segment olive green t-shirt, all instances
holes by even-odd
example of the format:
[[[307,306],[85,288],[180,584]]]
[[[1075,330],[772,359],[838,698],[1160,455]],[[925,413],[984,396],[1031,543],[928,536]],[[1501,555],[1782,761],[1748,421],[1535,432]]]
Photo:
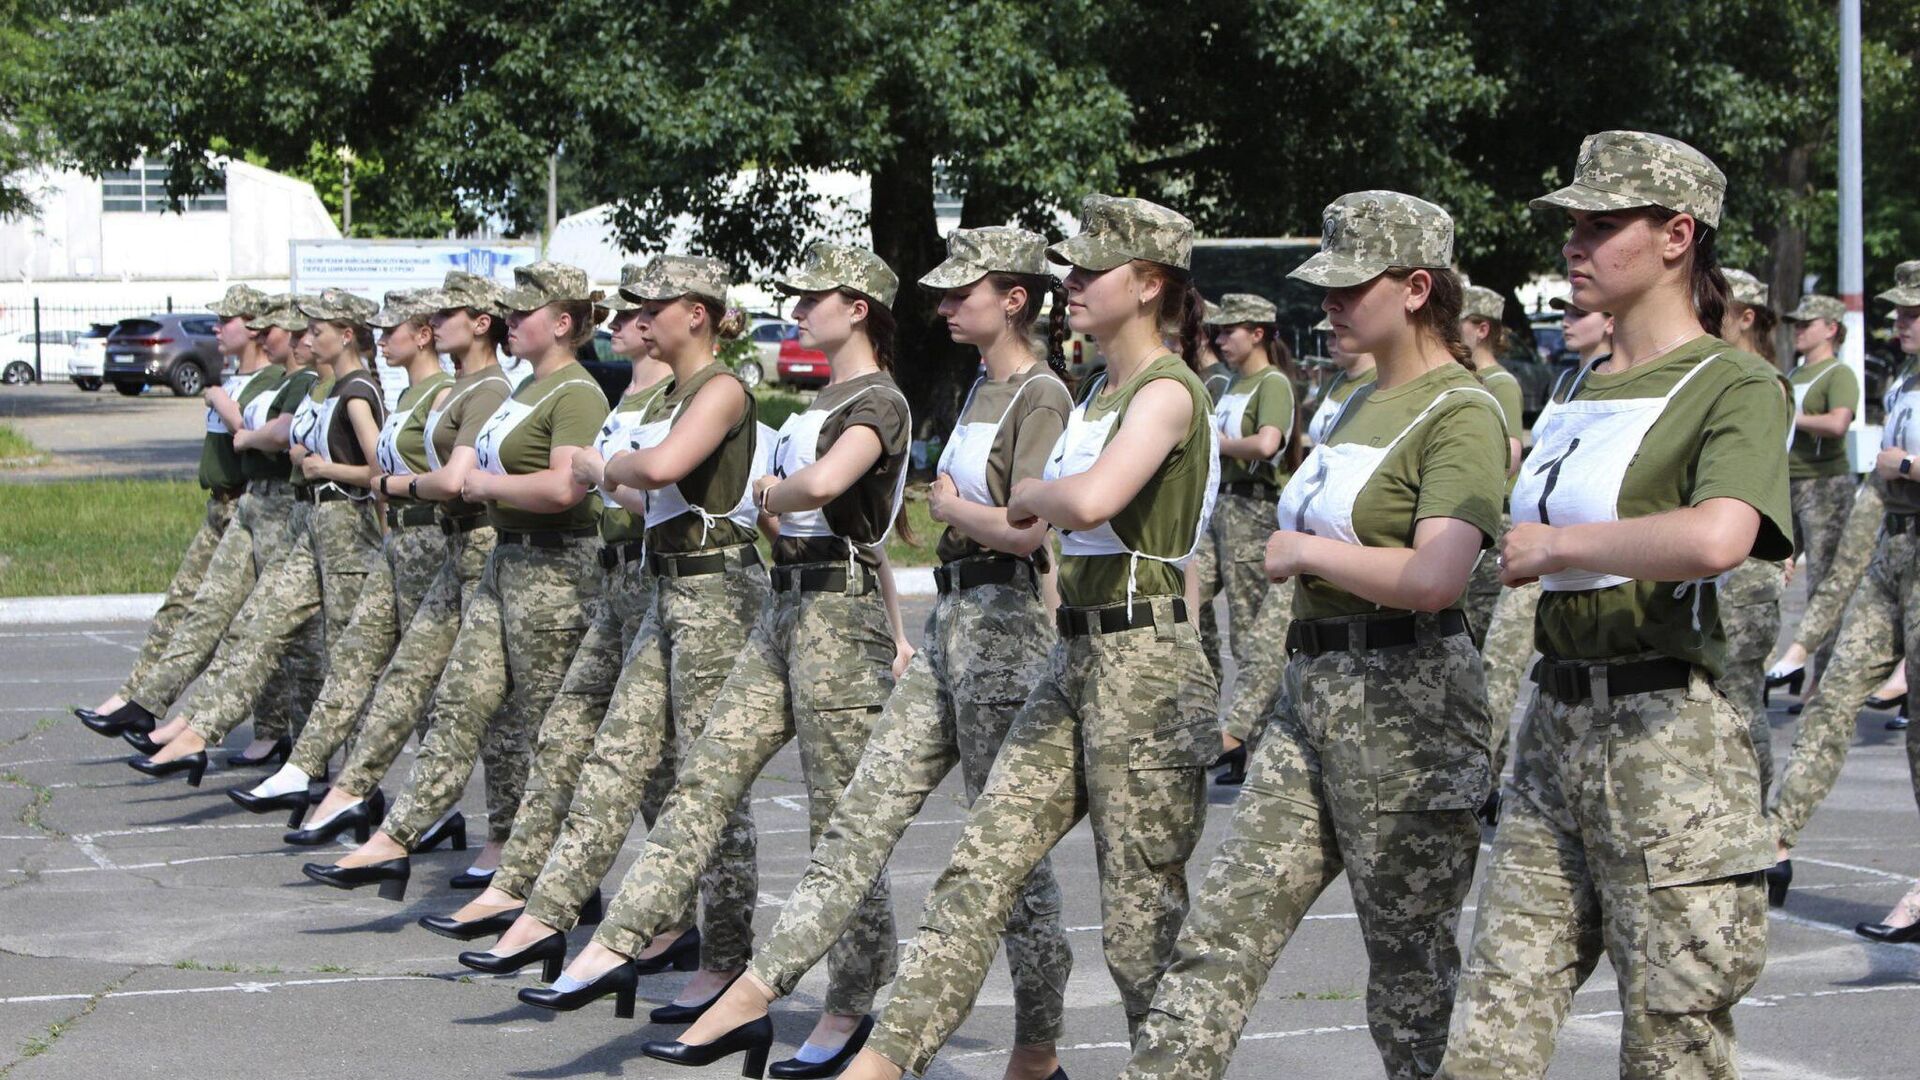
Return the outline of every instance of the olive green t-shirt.
[[[648,548],[654,552],[683,553],[737,546],[754,542],[758,531],[726,517],[745,495],[754,478],[751,474],[758,445],[757,401],[743,385],[747,402],[742,415],[723,437],[719,446],[675,485],[688,505],[699,507],[714,519],[708,526],[698,514],[689,513],[661,522],[648,531]],[[646,422],[654,422],[678,414],[683,404],[689,402],[714,379],[739,379],[723,365],[715,362],[684,381],[673,380],[668,390],[649,407]]]
[[[435,394],[452,382],[452,377],[444,372],[436,372],[421,381],[411,383],[398,399],[397,409],[407,416],[395,437],[395,448],[410,473],[419,474],[429,471],[425,448],[425,427]]]
[[[1520,439],[1524,438],[1523,399],[1520,384],[1515,376],[1501,365],[1495,363],[1483,369],[1479,369],[1476,374],[1484,388],[1493,395],[1499,406],[1508,439]]]
[[[429,413],[435,455],[444,467],[457,447],[473,448],[480,429],[512,392],[511,382],[496,364],[475,371],[458,375],[453,381],[444,398],[436,402]],[[442,512],[449,518],[467,518],[486,512],[485,506],[456,498],[442,504]]]
[[[892,524],[894,490],[907,465],[911,428],[910,407],[889,373],[877,371],[822,388],[807,411],[830,411],[816,443],[815,460],[827,453],[844,432],[853,427],[867,426],[878,434],[884,450],[874,467],[821,510],[834,537],[779,537],[773,545],[775,562],[782,565],[846,560],[849,540],[854,541],[856,557],[863,563],[877,567],[879,557],[870,546],[880,541]]]
[[[1134,574],[1133,598],[1181,595],[1184,591],[1183,569],[1159,559],[1184,558],[1194,547],[1206,496],[1214,449],[1211,434],[1211,402],[1201,381],[1178,356],[1166,353],[1149,362],[1124,385],[1113,388],[1104,378],[1093,384],[1079,407],[1090,422],[1114,415],[1108,441],[1124,427],[1126,410],[1139,391],[1151,381],[1173,378],[1189,391],[1194,403],[1189,429],[1129,504],[1108,521],[1114,533],[1128,549],[1158,558],[1133,560],[1128,554],[1061,556],[1058,584],[1063,604],[1077,608],[1124,604],[1127,600],[1130,563]]]
[[[1851,370],[1837,356],[1818,363],[1800,365],[1789,375],[1789,382],[1794,388],[1810,387],[1800,412],[1807,415],[1816,415],[1842,408],[1853,410],[1857,416],[1862,408],[1859,383]],[[1790,450],[1788,475],[1790,480],[1809,479],[1847,474],[1852,471],[1847,456],[1845,437],[1827,438],[1796,429]]]
[[[1247,461],[1221,454],[1221,480],[1223,484],[1254,480],[1278,488],[1286,483],[1285,441],[1293,432],[1295,399],[1292,381],[1279,369],[1270,366],[1250,375],[1236,374],[1227,390],[1214,401],[1216,407],[1226,398],[1249,393],[1250,398],[1237,431],[1221,431],[1221,436],[1239,438],[1253,435],[1266,427],[1276,427],[1282,434],[1282,448],[1271,460]]]
[[[303,399],[292,402],[290,411],[297,411],[303,403],[310,403],[316,407],[327,399],[331,393],[336,377],[328,371],[315,368],[313,381],[309,384]],[[291,467],[290,461],[289,476],[296,492],[302,492],[314,485],[307,481],[303,470]],[[293,383],[295,379],[290,379],[289,384]]]
[[[1371,385],[1377,380],[1377,368],[1371,367],[1355,375],[1351,375],[1343,370],[1337,370],[1323,383],[1313,404],[1312,413],[1303,430],[1307,437],[1312,438],[1314,426],[1320,422],[1323,414],[1328,418],[1324,422],[1330,424],[1348,398],[1362,387]]]
[[[364,401],[371,410],[373,422],[377,426],[384,422],[384,399],[376,377],[364,370],[350,372],[336,381],[329,391],[328,397],[340,400],[332,411],[331,424],[325,436],[329,456],[334,463],[362,466],[369,464],[350,417],[348,402],[354,400]]]
[[[1664,358],[1621,373],[1589,372],[1579,385],[1562,391],[1582,400],[1623,400],[1665,396],[1697,363],[1724,353],[1690,380],[1649,430],[1626,470],[1616,508],[1622,520],[1698,505],[1713,498],[1734,498],[1753,506],[1762,518],[1751,556],[1773,561],[1792,554],[1791,512],[1786,479],[1786,417],[1777,376],[1767,374],[1764,361],[1738,352],[1717,338],[1703,336],[1677,348]],[[1544,591],[1538,608],[1535,644],[1544,657],[1593,661],[1660,654],[1701,665],[1716,676],[1724,672],[1727,649],[1716,587],[1678,589],[1679,582],[1635,581],[1595,591]],[[1578,482],[1578,471],[1561,476],[1560,483]]]
[[[1199,370],[1198,375],[1207,393],[1210,404],[1216,405],[1233,381],[1235,376],[1231,368],[1222,361],[1217,361]]]
[[[233,446],[234,433],[218,420],[209,405],[210,423],[218,424],[219,430],[205,432],[197,473],[199,485],[206,489],[231,489],[243,486],[247,479],[243,469],[240,453]],[[231,375],[222,386],[236,404],[243,409],[245,404],[279,383],[285,376],[285,368],[274,365],[265,365],[251,372]]]
[[[278,382],[263,391],[273,394],[266,414],[268,422],[280,416],[294,411],[318,378],[318,372],[309,367],[290,372],[283,366],[279,366],[282,374]],[[242,469],[249,480],[267,480],[288,481],[292,473],[289,450],[274,452],[249,450],[242,455]]]
[[[499,458],[508,475],[528,475],[548,469],[554,448],[592,446],[608,411],[607,400],[598,385],[579,362],[569,362],[544,377],[527,379],[511,396],[511,400],[533,407],[510,431],[499,447]],[[558,513],[538,513],[500,502],[490,504],[489,519],[496,529],[513,531],[582,530],[595,526],[601,507],[599,498],[589,496]]]
[[[616,428],[630,419],[637,424],[653,418],[646,415],[653,405],[665,395],[672,382],[668,377],[636,391],[629,388],[613,406],[601,426],[599,437],[612,435]],[[621,543],[641,539],[646,532],[643,518],[616,503],[606,501],[597,494],[589,494],[589,501],[598,500],[602,502],[599,519],[601,539],[609,543]],[[620,449],[631,449],[626,444],[611,447],[608,456]]]
[[[1073,406],[1069,391],[1044,364],[1036,363],[1000,383],[983,376],[974,385],[957,424],[998,424],[985,467],[987,492],[995,505],[1005,506],[1014,483],[1041,476],[1050,453],[1064,428],[1066,414]],[[988,549],[949,525],[940,536],[935,549],[942,562],[992,553]],[[1032,553],[1031,560],[1043,570],[1049,563],[1048,545],[1044,543]]]
[[[1419,522],[1434,517],[1465,521],[1483,533],[1483,546],[1500,534],[1508,452],[1505,429],[1498,409],[1471,370],[1451,362],[1387,390],[1372,382],[1356,389],[1323,446],[1361,443],[1375,448],[1392,446],[1356,498],[1352,513],[1352,531],[1365,547],[1410,549]],[[1303,574],[1295,583],[1293,618],[1310,619],[1377,613],[1384,609],[1317,577]],[[1294,483],[1309,483],[1317,465],[1304,466]],[[1280,521],[1283,528],[1297,528],[1297,522]],[[1460,608],[1465,591],[1450,606]]]

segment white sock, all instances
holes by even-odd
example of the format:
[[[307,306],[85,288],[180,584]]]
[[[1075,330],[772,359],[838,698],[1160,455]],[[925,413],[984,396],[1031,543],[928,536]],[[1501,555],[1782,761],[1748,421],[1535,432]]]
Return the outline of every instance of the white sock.
[[[476,865],[468,867],[466,874],[477,877],[491,877],[495,872],[495,868],[481,868]]]
[[[354,799],[323,819],[313,822],[305,828],[315,829],[325,825],[341,814],[361,804],[362,799]]]
[[[844,1042],[838,1047],[830,1049],[822,1047],[809,1040],[795,1053],[795,1059],[808,1064],[817,1064],[831,1059],[845,1046]]]
[[[269,798],[307,790],[311,779],[304,771],[291,764],[286,764],[268,778],[252,789],[251,794],[259,798]]]
[[[577,991],[591,984],[592,980],[583,981],[576,979],[570,975],[563,972],[559,979],[551,984],[551,989],[563,993],[569,993]]]

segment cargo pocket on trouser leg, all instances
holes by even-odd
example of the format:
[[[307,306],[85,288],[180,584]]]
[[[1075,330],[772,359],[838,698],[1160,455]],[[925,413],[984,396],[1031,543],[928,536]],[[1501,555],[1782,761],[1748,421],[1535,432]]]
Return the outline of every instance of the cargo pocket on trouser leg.
[[[1705,1014],[1730,1007],[1752,988],[1765,964],[1767,921],[1762,871],[1774,861],[1773,841],[1762,820],[1740,812],[1647,845],[1644,853],[1649,882],[1644,946],[1646,1011],[1661,1014]]]

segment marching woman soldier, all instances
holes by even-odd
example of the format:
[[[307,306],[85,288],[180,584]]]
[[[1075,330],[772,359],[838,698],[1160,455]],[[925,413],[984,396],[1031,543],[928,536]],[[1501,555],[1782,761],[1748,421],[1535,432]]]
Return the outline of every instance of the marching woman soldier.
[[[188,771],[190,784],[197,786],[208,761],[204,751],[244,721],[281,661],[301,645],[298,639],[309,620],[322,618],[326,642],[337,641],[355,607],[380,541],[371,488],[384,409],[379,383],[366,364],[373,347],[367,321],[379,308],[369,300],[330,288],[317,298],[300,302],[316,357],[327,374],[316,384],[293,422],[294,462],[308,481],[309,514],[286,554],[263,575],[236,616],[224,644],[169,728],[178,728],[155,755],[130,764],[153,776]],[[285,759],[291,740],[281,743],[280,758]]]
[[[449,918],[422,917],[423,927],[463,941],[504,927],[521,908],[526,888],[555,841],[585,761],[606,713],[623,660],[655,603],[655,580],[646,557],[644,499],[635,510],[618,501],[619,492],[601,484],[604,458],[630,445],[659,401],[673,389],[673,370],[651,347],[642,305],[622,295],[603,301],[611,312],[611,350],[633,363],[629,384],[602,426],[593,446],[576,451],[571,467],[576,483],[599,491],[601,550],[601,595],[593,605],[590,625],[542,722],[528,781],[501,856],[501,865],[483,893]],[[641,803],[650,821],[671,782],[670,767],[638,779],[637,788],[646,790]],[[639,284],[650,267],[631,263],[622,267],[622,289]]]
[[[705,1042],[761,1016],[828,953],[883,870],[887,857],[927,798],[959,763],[969,800],[977,799],[1027,688],[1040,679],[1054,635],[1038,582],[1047,562],[1047,525],[1038,521],[1016,529],[1008,520],[1004,504],[1013,486],[1040,475],[1072,408],[1058,347],[1065,321],[1065,299],[1055,295],[1053,348],[1044,364],[1033,353],[1028,335],[1055,287],[1045,262],[1045,238],[1018,228],[959,229],[948,237],[949,257],[920,281],[944,293],[939,309],[955,340],[979,348],[987,371],[970,391],[930,492],[930,512],[948,527],[938,543],[940,599],[927,621],[926,642],[901,677],[803,878],[783,906],[780,921],[749,969],[678,1041],[645,1044],[643,1052],[673,1062],[698,1060]],[[1030,876],[1004,932],[1014,984],[1017,1043],[1006,1074],[1013,1079],[1054,1075],[1072,958],[1059,922],[1060,893],[1044,858]],[[834,1076],[865,1040],[870,1020],[852,1032],[819,1029],[795,1058],[771,1067],[778,1077]]]
[[[1517,378],[1498,361],[1508,347],[1509,334],[1502,320],[1506,299],[1495,291],[1480,286],[1465,285],[1461,332],[1471,351],[1470,365],[1486,389],[1496,398],[1503,415],[1509,451],[1508,476],[1516,475],[1522,457],[1524,425],[1522,393]],[[1483,647],[1491,625],[1493,610],[1501,592],[1496,555],[1491,550],[1477,562],[1467,592],[1465,608],[1476,648]]]
[[[670,932],[721,844],[745,831],[740,811],[753,780],[778,749],[797,734],[809,793],[811,839],[817,843],[858,761],[896,676],[912,656],[897,613],[884,544],[901,510],[911,420],[907,402],[893,382],[891,303],[898,283],[895,274],[871,251],[822,242],[809,246],[802,266],[776,284],[800,299],[793,312],[803,343],[825,351],[833,378],[806,410],[789,416],[774,448],[772,473],[753,482],[761,512],[780,517],[772,590],[699,735],[681,761],[672,793],[596,936],[553,989],[531,1003],[567,1009],[612,991],[629,1002],[634,972],[679,944]],[[832,951],[826,1009],[849,1031],[893,973],[895,947],[889,887],[883,875],[862,901],[853,926]],[[672,1004],[653,1011],[654,1023],[687,1023],[698,1016],[747,963],[743,941],[729,969],[700,971]],[[556,931],[526,946],[517,955],[559,963],[566,940]],[[555,924],[531,913],[502,939],[501,948]],[[751,904],[751,886],[737,900]]]
[[[1072,413],[1042,476],[1015,485],[1006,508],[1010,526],[1049,524],[1061,530],[1059,640],[1018,715],[923,916],[923,927],[907,952],[886,1011],[844,1075],[862,1080],[923,1072],[972,1007],[1003,929],[1035,866],[1082,817],[1092,817],[1102,897],[1103,946],[1131,1028],[1142,1018],[1186,907],[1185,864],[1204,822],[1204,765],[1217,738],[1209,671],[1182,595],[1184,568],[1203,538],[1219,479],[1210,401],[1193,370],[1204,307],[1189,280],[1193,227],[1188,218],[1145,200],[1090,195],[1080,215],[1084,231],[1047,251],[1048,258],[1074,267],[1066,279],[1072,327],[1095,338],[1110,365]],[[707,1058],[770,1040],[772,1027],[764,1018],[703,1044]],[[1179,340],[1182,356],[1167,352],[1167,337]]]
[[[236,786],[227,793],[238,805],[255,812],[291,810],[290,828],[298,826],[308,804],[309,775],[293,757],[317,754],[322,766],[350,736],[399,639],[447,556],[447,538],[440,528],[434,502],[408,498],[404,481],[427,471],[425,427],[433,402],[453,379],[442,370],[429,319],[433,312],[425,291],[406,290],[387,292],[384,305],[368,324],[382,331],[381,349],[390,367],[405,371],[410,382],[381,428],[376,445],[377,470],[372,487],[385,503],[386,535],[345,628],[330,643],[326,678],[291,758],[276,774],[249,790]]]
[[[527,767],[529,729],[546,715],[585,628],[586,615],[599,596],[597,506],[571,474],[572,457],[595,440],[608,413],[605,396],[576,358],[576,350],[593,339],[597,293],[577,267],[543,260],[514,270],[516,284],[501,299],[508,313],[509,350],[534,364],[533,373],[479,430],[461,498],[486,504],[498,540],[478,589],[467,607],[429,709],[428,733],[414,764],[408,788],[370,840],[332,865],[306,864],[306,876],[341,889],[378,883],[382,898],[401,900],[411,874],[410,851],[427,847],[465,788],[487,730],[500,729],[506,745],[505,776],[488,775],[489,802],[517,806]]]
[[[405,481],[387,480],[387,491],[439,503],[439,523],[448,551],[373,689],[339,778],[300,828],[286,834],[287,844],[321,846],[350,829],[364,843],[386,807],[376,785],[422,720],[497,541],[485,506],[460,497],[478,457],[474,448],[481,430],[514,389],[497,360],[508,335],[501,289],[490,280],[461,271],[450,271],[441,288],[422,299],[429,309],[435,349],[450,356],[457,372],[453,382],[429,409],[421,434],[426,470]],[[324,776],[331,748],[303,737],[288,763],[299,775],[278,778],[281,787],[253,792],[256,796],[305,805],[305,782]],[[481,755],[487,771],[490,838],[479,862],[490,867],[510,818],[510,805],[497,797],[492,778],[510,771],[497,740],[482,740]],[[484,886],[489,870],[455,877],[455,888]],[[464,820],[455,813],[443,824],[458,846],[464,838]],[[249,809],[278,809],[257,803]]]
[[[1798,547],[1805,552],[1807,587],[1810,595],[1824,578],[1840,537],[1856,481],[1846,452],[1846,432],[1861,404],[1859,381],[1836,353],[1845,338],[1844,304],[1830,296],[1808,295],[1784,318],[1793,325],[1795,348],[1801,359],[1790,375],[1795,410],[1789,459],[1789,474]]]
[[[1766,919],[1762,871],[1772,861],[1772,836],[1762,816],[1758,765],[1746,723],[1714,687],[1727,650],[1714,581],[1749,555],[1783,559],[1791,549],[1785,454],[1787,427],[1777,377],[1718,339],[1726,290],[1712,253],[1726,182],[1720,170],[1694,148],[1660,135],[1610,130],[1584,141],[1572,185],[1533,202],[1570,211],[1573,228],[1564,249],[1574,304],[1614,317],[1614,352],[1581,373],[1534,426],[1535,450],[1511,498],[1515,523],[1501,547],[1504,583],[1539,580],[1537,693],[1515,743],[1515,775],[1500,820],[1439,1076],[1453,1078],[1542,1077],[1577,989],[1605,954],[1619,978],[1622,1077],[1733,1076],[1732,1007],[1754,983],[1764,962]]]
[[[1903,657],[1920,656],[1920,510],[1920,470],[1915,467],[1920,448],[1920,372],[1910,363],[1892,390],[1874,475],[1882,486],[1885,514],[1871,561],[1846,606],[1830,663],[1801,715],[1790,756],[1768,810],[1779,837],[1780,864],[1769,874],[1770,899],[1783,903],[1793,873],[1786,856],[1814,811],[1834,786],[1852,740],[1862,699],[1892,673]],[[1896,304],[1895,336],[1901,350],[1910,357],[1920,355],[1920,310],[1906,300],[1920,283],[1920,264],[1901,264],[1897,287],[1880,296]],[[1920,792],[1920,751],[1909,737],[1909,760]],[[1907,912],[1898,909],[1886,925],[1906,925]],[[1896,940],[1913,940],[1920,931],[1906,931]]]
[[[1127,1077],[1216,1077],[1224,1075],[1234,1044],[1273,963],[1310,906],[1345,869],[1371,961],[1367,1017],[1390,1078],[1430,1076],[1442,1052],[1458,966],[1457,923],[1472,877],[1480,836],[1475,814],[1489,790],[1493,729],[1485,710],[1481,666],[1461,605],[1475,559],[1497,533],[1510,448],[1499,406],[1470,368],[1460,326],[1461,284],[1452,271],[1453,222],[1441,207],[1395,192],[1369,191],[1345,195],[1326,208],[1322,250],[1290,275],[1328,290],[1324,305],[1343,350],[1371,352],[1378,360],[1378,382],[1355,393],[1282,496],[1265,560],[1271,579],[1296,581],[1285,682],[1235,808],[1232,833],[1216,856],[1137,1036]]]
[[[127,679],[120,689],[95,709],[75,708],[74,714],[92,727],[101,717],[122,707],[130,690],[159,659],[186,616],[214,554],[246,489],[246,478],[233,436],[245,427],[242,403],[270,390],[285,378],[285,369],[273,363],[263,341],[265,333],[249,329],[248,322],[263,313],[270,298],[245,284],[234,284],[210,309],[216,317],[215,336],[221,354],[236,358],[236,371],[220,386],[207,388],[203,396],[208,407],[198,474],[199,485],[208,492],[205,517],[177,567]]]
[[[280,374],[248,386],[242,416],[246,428],[233,434],[248,488],[208,565],[207,572],[186,614],[154,662],[131,677],[121,693],[84,724],[99,734],[142,737],[154,731],[158,720],[210,662],[234,618],[262,573],[287,550],[295,512],[288,449],[292,415],[318,377],[306,352],[297,347],[309,326],[290,293],[270,297],[261,315],[246,324],[262,336],[262,343]],[[260,704],[261,728],[284,724],[289,703],[285,687],[276,683]]]

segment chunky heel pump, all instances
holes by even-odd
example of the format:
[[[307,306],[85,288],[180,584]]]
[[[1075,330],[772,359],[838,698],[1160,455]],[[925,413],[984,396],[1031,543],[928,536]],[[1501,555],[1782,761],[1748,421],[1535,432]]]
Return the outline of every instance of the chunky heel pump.
[[[520,989],[517,995],[521,1002],[535,1007],[557,1011],[574,1011],[611,994],[615,999],[615,1017],[621,1019],[632,1019],[635,1011],[636,975],[634,962],[630,960],[609,970],[588,984],[572,991],[559,991],[549,987]]]
[[[1883,923],[1863,923],[1856,924],[1856,933],[1869,940],[1882,943],[1900,944],[1920,941],[1920,924],[1911,924],[1906,926],[1896,927]]]
[[[523,911],[525,907],[514,907],[482,918],[465,921],[449,916],[422,916],[417,923],[429,931],[454,940],[469,941],[485,936],[501,934],[511,927]]]
[[[396,903],[404,899],[410,877],[410,858],[402,857],[358,867],[342,867],[312,863],[305,864],[302,871],[308,878],[340,889],[351,890],[370,884],[377,884],[380,898]]]
[[[1792,864],[1790,859],[1783,859],[1765,870],[1765,874],[1770,907],[1777,908],[1783,907],[1793,878]]]
[[[1763,704],[1770,705],[1771,691],[1776,687],[1785,686],[1790,694],[1800,697],[1806,674],[1804,665],[1789,672],[1766,673],[1763,691]]]
[[[490,884],[495,871],[489,870],[478,872],[469,869],[449,879],[448,886],[452,890],[469,891],[486,889]]]
[[[703,1044],[688,1044],[673,1040],[656,1040],[643,1043],[641,1052],[653,1059],[691,1067],[705,1066],[736,1053],[746,1053],[741,1075],[756,1080],[764,1077],[773,1037],[773,1025],[769,1016],[762,1016]]]
[[[684,972],[694,971],[698,969],[701,941],[698,926],[691,927],[678,938],[663,952],[653,957],[642,960],[636,958],[637,973],[643,975],[655,974],[669,970]]]
[[[247,787],[243,785],[228,789],[227,794],[234,803],[250,813],[265,814],[280,811],[289,811],[288,829],[298,829],[311,803],[310,793],[307,789],[266,797],[254,796]]]
[[[768,1075],[779,1080],[824,1080],[838,1075],[865,1044],[874,1026],[873,1018],[869,1015],[863,1017],[859,1025],[839,1051],[822,1062],[808,1062],[793,1058],[774,1063],[768,1070]]]
[[[545,982],[552,983],[560,977],[566,956],[566,940],[564,934],[555,932],[510,956],[501,956],[485,951],[470,951],[459,954],[458,960],[463,966],[491,974],[504,974],[517,971],[536,962],[543,963],[542,977]]]
[[[731,988],[744,972],[744,968],[741,973],[737,973],[718,991],[705,1001],[694,1005],[682,1005],[673,1002],[650,1011],[650,1021],[657,1024],[691,1024],[697,1020]]]
[[[157,718],[140,705],[130,702],[117,709],[103,714],[84,709],[76,709],[75,713],[86,727],[97,734],[107,737],[122,736],[128,732],[148,733],[157,726]]]
[[[249,758],[240,753],[230,754],[225,761],[228,768],[240,768],[267,767],[285,764],[290,756],[292,745],[290,737],[282,736],[277,739],[264,754],[255,758]]]
[[[1910,725],[1910,720],[1908,716],[1903,713],[1888,720],[1885,725],[1885,729],[1889,731],[1903,731],[1908,729]]]
[[[358,804],[341,811],[325,821],[308,828],[295,828],[283,835],[283,842],[293,846],[320,846],[328,843],[346,831],[352,830],[358,843],[366,843],[370,837],[372,829],[384,816],[386,805],[383,793],[377,788],[373,794]]]
[[[414,848],[415,852],[424,852],[434,850],[443,843],[451,842],[451,851],[465,851],[468,847],[468,842],[466,825],[463,815],[456,811],[431,827],[420,839]]]
[[[189,786],[196,788],[200,786],[208,764],[208,759],[204,749],[169,762],[157,763],[148,758],[131,758],[128,764],[137,771],[152,777],[160,778],[186,771]]]

